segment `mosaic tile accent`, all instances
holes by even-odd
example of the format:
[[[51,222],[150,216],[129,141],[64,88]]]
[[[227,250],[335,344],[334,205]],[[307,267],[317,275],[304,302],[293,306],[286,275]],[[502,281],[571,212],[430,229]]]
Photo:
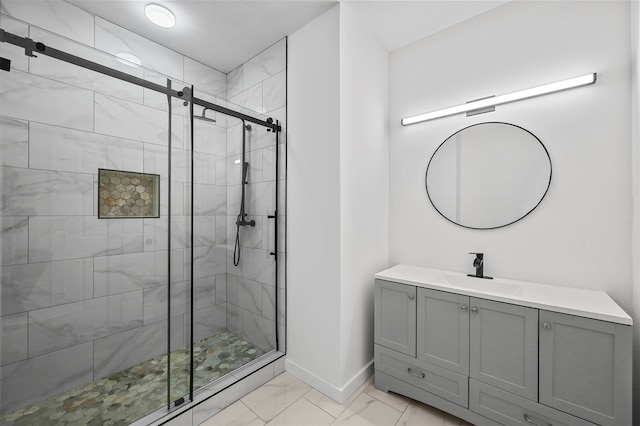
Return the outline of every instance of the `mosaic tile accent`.
[[[98,178],[98,218],[121,218],[125,217],[148,218],[159,218],[159,175],[120,171],[103,169],[99,169]]]
[[[60,394],[0,417],[0,424],[5,425],[89,425],[106,425],[116,426],[127,425],[164,406],[167,401],[167,355],[165,354],[134,366],[122,371]],[[194,344],[194,390],[260,357],[264,352],[228,331],[225,330]],[[189,348],[182,348],[170,353],[171,397],[174,401],[188,392],[189,374]]]

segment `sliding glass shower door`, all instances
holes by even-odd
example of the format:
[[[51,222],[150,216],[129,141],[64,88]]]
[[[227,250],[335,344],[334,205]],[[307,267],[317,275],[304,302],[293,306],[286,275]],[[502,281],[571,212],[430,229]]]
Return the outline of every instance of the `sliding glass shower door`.
[[[197,390],[222,377],[241,376],[236,370],[276,348],[276,173],[278,136],[258,113],[243,111],[255,120],[242,120],[149,90],[134,83],[42,55],[25,59],[23,50],[10,46],[2,52],[13,59],[11,71],[0,71],[0,126],[4,147],[0,169],[2,243],[0,270],[2,281],[2,346],[0,423],[6,424],[129,424],[150,415],[159,417],[189,401]],[[38,41],[131,76],[181,90],[192,86],[155,70],[117,61],[115,57],[2,15],[2,24],[21,29]],[[209,96],[213,103],[226,105],[224,99]]]
[[[191,205],[187,210],[192,212],[193,262],[192,276],[193,286],[192,325],[193,345],[192,350],[194,390],[230,373],[276,348],[276,257],[276,133],[261,125],[197,106],[194,108],[193,133],[193,179]],[[267,118],[252,113],[254,117],[266,122]]]

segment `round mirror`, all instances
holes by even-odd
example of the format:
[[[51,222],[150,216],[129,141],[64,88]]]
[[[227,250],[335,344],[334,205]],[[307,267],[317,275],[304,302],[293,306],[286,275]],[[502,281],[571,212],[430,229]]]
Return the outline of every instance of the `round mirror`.
[[[520,220],[536,208],[547,192],[551,181],[551,162],[548,152],[540,140],[527,130],[512,124],[496,122],[487,122],[473,125],[454,133],[439,146],[429,162],[426,174],[426,188],[430,201],[440,214],[455,224],[473,229],[490,229],[502,227]]]

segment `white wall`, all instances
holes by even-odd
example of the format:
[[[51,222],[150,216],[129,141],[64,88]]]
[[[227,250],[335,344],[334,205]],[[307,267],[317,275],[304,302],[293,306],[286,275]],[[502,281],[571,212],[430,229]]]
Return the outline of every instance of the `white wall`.
[[[342,383],[350,383],[352,387],[366,374],[358,376],[363,367],[370,365],[373,357],[373,274],[388,267],[388,190],[388,54],[370,35],[361,21],[358,5],[346,2],[341,5],[340,22],[340,109],[341,113],[340,130],[341,218],[341,288],[342,298],[341,335]]]
[[[341,3],[289,37],[288,158],[288,313],[287,320],[288,342],[287,370],[336,400],[343,401],[372,373],[373,345],[373,274],[388,266],[388,170],[387,109],[388,55],[366,31],[360,21],[356,6]]]
[[[340,142],[339,126],[340,114],[339,47],[339,8],[335,6],[331,9],[289,37],[288,76],[288,121],[287,252],[287,369],[309,381],[316,387],[326,392],[340,384],[339,354],[340,300],[340,172],[339,168]]]
[[[390,247],[391,264],[406,263],[460,271],[472,271],[472,251],[485,252],[485,272],[489,275],[604,290],[631,313],[631,188],[630,147],[629,2],[512,2],[392,53],[390,59]],[[553,176],[549,192],[538,208],[523,220],[505,228],[493,230],[469,230],[450,223],[438,214],[428,201],[424,186],[424,178],[429,158],[442,141],[459,129],[482,121],[504,121],[526,128],[538,137],[549,150],[553,166]],[[497,107],[496,112],[472,117],[460,115],[405,127],[400,126],[400,118],[491,95],[497,95],[588,73],[599,72],[596,85]]]
[[[631,42],[632,74],[631,78],[632,92],[631,114],[632,134],[632,170],[633,216],[632,248],[633,286],[633,317],[635,325],[634,365],[637,367],[634,376],[634,419],[640,419],[640,367],[640,327],[637,326],[640,322],[640,2],[631,2]]]

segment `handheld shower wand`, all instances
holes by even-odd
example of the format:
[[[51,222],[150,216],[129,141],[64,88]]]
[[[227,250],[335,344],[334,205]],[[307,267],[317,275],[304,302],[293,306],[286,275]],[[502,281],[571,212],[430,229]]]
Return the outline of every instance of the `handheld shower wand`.
[[[241,256],[240,235],[240,226],[255,226],[255,220],[246,221],[247,214],[245,212],[245,198],[246,194],[245,189],[245,185],[248,184],[247,180],[247,176],[249,168],[249,164],[246,160],[246,131],[251,131],[251,126],[246,124],[243,119],[242,124],[242,165],[241,188],[241,193],[240,210],[236,222],[236,235],[234,249],[234,266],[239,266]]]

